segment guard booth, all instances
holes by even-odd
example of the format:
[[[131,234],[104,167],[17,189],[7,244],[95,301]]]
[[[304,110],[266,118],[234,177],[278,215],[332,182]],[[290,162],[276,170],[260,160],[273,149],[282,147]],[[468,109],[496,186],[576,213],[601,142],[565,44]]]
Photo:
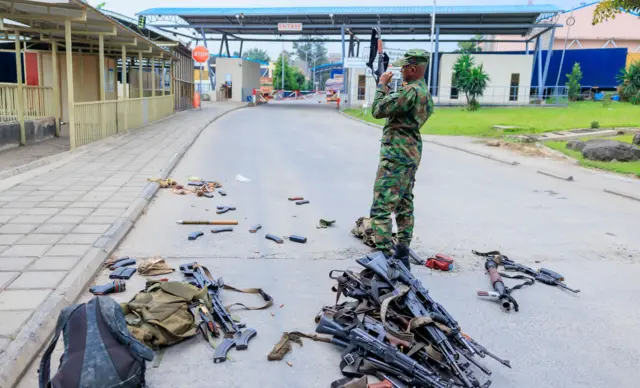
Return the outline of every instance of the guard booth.
[[[135,129],[173,113],[175,109],[175,73],[180,57],[166,47],[174,47],[176,42],[164,41],[153,42],[85,3],[78,0],[63,3],[50,3],[22,1],[0,3],[0,40],[12,42],[12,50],[5,44],[2,51],[4,64],[13,63],[12,68],[3,67],[4,80],[0,85],[0,125],[8,125],[17,129],[19,144],[26,145],[36,134],[42,120],[48,121],[58,137],[63,130],[69,134],[71,149],[120,133]],[[145,84],[145,68],[148,73],[148,87],[131,87]],[[117,83],[119,78],[125,86],[119,93]],[[166,73],[170,74],[169,83],[161,81]],[[132,76],[136,77],[137,84],[132,82]],[[11,72],[15,75],[10,78],[6,75]],[[132,72],[134,65],[137,72]]]

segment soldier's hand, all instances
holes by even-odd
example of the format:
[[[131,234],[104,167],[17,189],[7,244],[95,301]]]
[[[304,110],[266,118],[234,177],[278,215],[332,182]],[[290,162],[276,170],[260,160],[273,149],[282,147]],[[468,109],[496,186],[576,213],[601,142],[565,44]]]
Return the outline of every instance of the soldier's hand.
[[[381,77],[380,78],[379,83],[383,85],[386,85],[390,83],[393,77],[393,73],[389,71],[384,73],[383,73]]]

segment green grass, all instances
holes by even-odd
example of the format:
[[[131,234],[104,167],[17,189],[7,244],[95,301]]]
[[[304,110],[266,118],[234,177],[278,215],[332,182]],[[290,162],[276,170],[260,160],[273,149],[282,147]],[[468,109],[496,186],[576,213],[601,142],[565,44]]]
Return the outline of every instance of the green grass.
[[[634,106],[628,103],[612,103],[608,108],[599,103],[589,102],[575,102],[566,107],[504,107],[492,108],[484,107],[475,112],[469,112],[460,107],[450,108],[437,107],[436,112],[420,131],[425,134],[497,137],[506,134],[535,133],[581,128],[589,128],[592,121],[598,121],[602,129],[614,127],[640,127],[640,106]],[[346,113],[358,118],[377,124],[384,124],[384,120],[379,120],[372,118],[370,109],[365,116],[362,109],[346,109]],[[518,126],[523,128],[504,132],[493,129],[493,125],[503,125]]]
[[[632,174],[640,178],[640,161],[628,162],[602,162],[589,160],[584,158],[581,152],[573,150],[567,149],[565,141],[548,141],[543,144],[549,147],[575,159],[577,159],[582,166],[611,171],[623,174]],[[621,137],[625,137],[628,135],[620,136]]]
[[[634,134],[625,134],[627,135],[622,135],[613,137],[609,137],[599,138],[601,139],[605,139],[618,141],[627,143],[632,144],[632,139],[633,141]],[[584,141],[594,139],[594,138],[593,138],[588,137],[584,138],[579,139]]]

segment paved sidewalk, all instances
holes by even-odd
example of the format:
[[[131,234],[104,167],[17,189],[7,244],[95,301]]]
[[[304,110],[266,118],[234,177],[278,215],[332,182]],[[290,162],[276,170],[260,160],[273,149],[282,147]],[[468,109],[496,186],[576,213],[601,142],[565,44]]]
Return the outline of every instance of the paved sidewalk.
[[[53,331],[59,310],[72,302],[84,291],[88,282],[131,227],[157,189],[157,184],[149,184],[147,177],[166,176],[203,129],[219,115],[245,105],[230,103],[209,103],[201,110],[182,112],[157,123],[113,140],[96,144],[80,156],[70,157],[65,161],[25,173],[23,181],[19,175],[0,182],[0,229],[0,387],[11,387]]]

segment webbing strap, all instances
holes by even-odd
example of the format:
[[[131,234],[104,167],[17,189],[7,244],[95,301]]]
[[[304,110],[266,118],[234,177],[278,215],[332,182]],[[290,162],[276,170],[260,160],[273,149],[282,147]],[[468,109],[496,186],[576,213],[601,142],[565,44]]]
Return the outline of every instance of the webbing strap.
[[[273,304],[273,299],[270,295],[265,292],[260,288],[250,288],[242,289],[234,287],[226,284],[222,286],[224,290],[228,290],[241,293],[252,294],[257,294],[261,296],[266,303],[263,305],[255,307],[247,306],[242,303],[236,303],[229,305],[225,306],[225,310],[230,311],[231,308],[235,306],[240,306],[248,310],[262,310],[271,307]],[[211,273],[207,268],[203,266],[198,264],[198,265],[212,282],[215,282]]]

